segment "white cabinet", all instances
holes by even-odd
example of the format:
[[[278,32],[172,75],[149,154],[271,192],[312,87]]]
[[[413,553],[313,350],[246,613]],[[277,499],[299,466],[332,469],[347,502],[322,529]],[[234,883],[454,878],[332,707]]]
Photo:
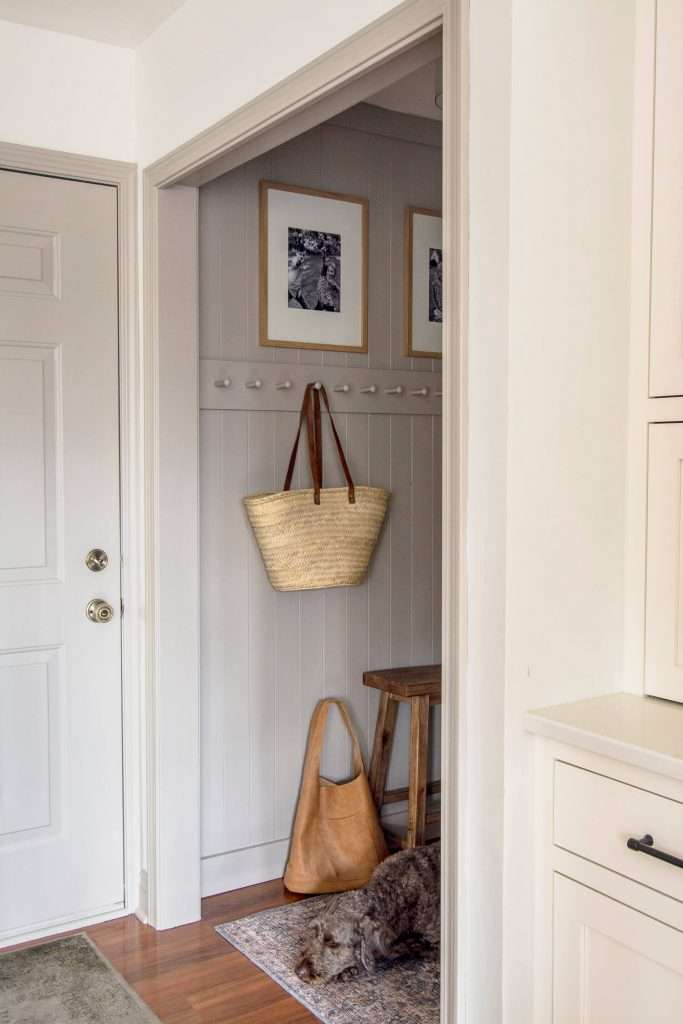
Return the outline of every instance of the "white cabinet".
[[[553,1024],[670,1024],[681,1019],[683,1011],[683,933],[634,909],[556,873],[554,898]]]
[[[683,3],[679,0],[657,0],[656,70],[654,104],[654,146],[652,190],[651,344],[650,349],[650,397],[683,395],[683,119],[681,115],[681,98],[683,94]]]
[[[683,702],[683,423],[653,423],[649,428],[647,532],[646,618],[645,639],[645,692],[651,695]]]
[[[643,716],[634,765],[547,738],[537,740],[535,768],[535,996],[534,1024],[665,1024],[683,1020],[683,863],[663,861],[647,851],[654,849],[675,859],[683,858],[683,761],[667,755],[674,774],[672,778],[641,767],[653,719]],[[633,721],[622,729],[613,723],[600,733],[586,718],[586,736],[601,750],[607,736],[633,732]],[[620,707],[606,699],[584,702],[587,717],[596,713],[590,706],[601,702],[618,716]],[[652,836],[645,852],[628,840]],[[638,699],[626,697],[621,703],[621,712],[627,719],[629,703]],[[559,708],[551,731],[563,730]],[[664,749],[671,751],[671,745],[657,728]],[[680,728],[680,716],[673,715],[675,727]]]

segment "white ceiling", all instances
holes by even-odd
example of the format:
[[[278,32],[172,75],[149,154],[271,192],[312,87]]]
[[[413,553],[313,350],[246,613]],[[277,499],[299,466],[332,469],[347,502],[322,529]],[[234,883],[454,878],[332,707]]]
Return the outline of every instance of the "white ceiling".
[[[383,108],[442,121],[442,111],[435,105],[436,66],[437,61],[421,68],[378,93],[368,98],[366,102]]]
[[[125,47],[135,47],[178,8],[183,5],[184,0],[0,0],[0,18],[12,22],[64,33]]]

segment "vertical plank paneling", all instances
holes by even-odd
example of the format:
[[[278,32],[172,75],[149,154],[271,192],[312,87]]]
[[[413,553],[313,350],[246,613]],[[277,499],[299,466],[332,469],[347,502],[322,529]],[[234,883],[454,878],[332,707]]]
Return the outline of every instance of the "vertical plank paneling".
[[[276,733],[275,796],[276,821],[274,838],[288,837],[298,789],[298,775],[295,769],[301,760],[300,707],[301,703],[300,620],[300,602],[298,593],[281,593],[274,596],[275,626],[275,676],[274,683],[277,713],[275,727]],[[293,438],[296,431],[298,416],[294,413],[281,413],[273,415],[274,433],[275,487],[281,487],[285,476]]]
[[[277,718],[277,694],[274,686],[275,674],[275,648],[273,630],[275,595],[268,582],[255,544],[251,543],[249,549],[249,589],[248,596],[249,618],[248,640],[249,646],[250,750],[250,776],[251,806],[250,811],[251,841],[255,844],[267,842],[274,837],[274,809],[275,769],[277,759],[275,722]],[[274,486],[274,413],[250,413],[248,415],[248,493],[271,490]]]
[[[433,428],[432,451],[434,497],[433,501],[434,515],[432,564],[433,568],[432,615],[432,662],[437,663],[441,662],[442,637],[442,521],[442,417],[432,417]],[[432,739],[431,748],[430,778],[438,778],[440,774],[441,734],[441,718],[440,709],[432,709],[430,726]]]
[[[223,230],[217,231],[214,226],[224,215],[225,202],[223,189],[216,183],[216,187],[203,191],[199,205],[198,233],[199,287],[199,346],[200,358],[221,358],[223,354],[221,347],[221,289],[220,282],[221,260],[221,250],[223,242]],[[237,207],[238,214],[242,209],[241,202]]]
[[[323,591],[324,611],[324,691],[326,696],[348,698],[348,604],[350,591],[346,588],[334,588]],[[328,727],[328,737],[323,758],[323,773],[334,781],[348,776],[349,744],[346,732],[337,715],[332,715]],[[326,486],[343,487],[345,482],[327,417],[324,419],[324,449],[327,455],[324,468],[324,481]],[[343,446],[347,448],[347,416],[337,416],[335,422]]]
[[[361,735],[365,757],[375,724],[377,693],[362,686],[363,670],[440,659],[441,418],[354,414],[339,417],[338,426],[356,482],[389,487],[393,491],[390,511],[366,583],[356,588],[281,594],[271,590],[241,504],[244,494],[281,487],[298,416],[265,412],[202,412],[200,422],[202,625],[202,857],[214,857],[287,838],[290,830],[310,715],[318,699],[325,694],[346,697]],[[203,357],[337,365],[341,384],[345,365],[429,369],[430,363],[403,358],[403,213],[406,205],[439,206],[440,152],[428,147],[330,125],[315,129],[203,188],[200,194],[200,352]],[[260,348],[258,317],[258,182],[264,178],[368,196],[370,204],[369,355]],[[338,721],[332,721],[322,770],[333,779],[347,776],[350,746]],[[404,711],[399,717],[390,786],[407,784],[408,721]],[[344,481],[326,423],[325,485],[343,487]],[[432,778],[438,775],[438,711],[433,717]],[[304,450],[295,475],[295,486],[311,486]]]
[[[435,526],[434,493],[433,480],[434,472],[432,442],[432,418],[416,416],[412,420],[412,440],[411,451],[412,473],[412,503],[410,527],[412,541],[411,628],[411,662],[415,664],[431,663],[433,655],[433,535]]]
[[[367,739],[370,727],[368,711],[367,689],[362,684],[362,674],[368,667],[369,613],[369,584],[367,580],[348,594],[348,651],[347,660],[348,676],[347,691],[354,721],[362,732],[363,753],[367,765],[368,749]],[[348,417],[347,456],[354,480],[358,484],[367,484],[369,479],[369,415],[355,414]]]
[[[215,222],[220,228],[219,251],[219,308],[220,358],[246,358],[248,354],[248,341],[251,335],[249,290],[253,275],[252,237],[250,219],[250,204],[246,201],[249,179],[243,167],[233,175],[228,175],[221,179],[220,208]]]
[[[270,177],[272,169],[271,155],[267,154],[234,171],[242,177],[242,200],[245,205],[244,219],[245,223],[245,242],[241,253],[236,254],[243,262],[246,269],[246,286],[240,291],[225,283],[230,288],[228,301],[224,303],[224,346],[231,349],[239,343],[239,324],[232,316],[232,309],[244,308],[245,335],[243,345],[247,360],[253,361],[271,362],[273,350],[260,345],[260,323],[259,319],[260,289],[259,180]],[[228,238],[225,245],[231,245]]]
[[[390,356],[392,369],[410,369],[415,362],[404,355],[404,239],[405,207],[411,205],[412,163],[417,146],[398,140],[392,140],[390,172],[391,197],[389,226],[391,242],[391,284],[389,314],[391,351]]]
[[[392,494],[389,506],[389,512],[377,545],[368,582],[369,595],[368,608],[368,661],[370,669],[388,667],[391,663],[390,640],[391,581],[390,562],[391,535],[394,518],[394,499]],[[369,485],[391,489],[390,456],[390,417],[385,415],[370,415],[368,427],[368,451]],[[377,691],[368,689],[368,715],[371,731],[377,716],[378,698]]]
[[[369,290],[368,303],[368,321],[369,351],[367,357],[353,354],[349,355],[349,365],[367,365],[373,368],[389,368],[391,364],[391,331],[390,308],[392,289],[400,288],[402,269],[402,250],[392,237],[391,228],[392,224],[391,215],[392,187],[390,177],[385,170],[390,165],[393,140],[379,136],[363,136],[368,160],[369,240],[368,255],[372,278],[372,286]]]
[[[240,499],[248,490],[247,463],[247,415],[239,412],[202,412],[200,417],[201,441],[200,449],[202,698],[201,703],[202,737],[202,785],[203,855],[213,855],[249,842],[250,791],[245,782],[245,769],[250,761],[249,668],[249,620],[248,609],[250,541]]]
[[[435,512],[433,556],[434,576],[434,585],[432,601],[433,605],[433,659],[435,663],[440,662],[441,658],[442,628],[442,608],[441,595],[442,573],[442,473],[441,469],[442,449],[442,417],[433,417],[433,452],[432,456],[434,468],[433,478],[434,494],[433,504]]]
[[[222,574],[217,566],[202,564],[200,569],[201,583],[200,596],[202,611],[200,626],[200,639],[202,663],[201,725],[200,742],[201,764],[201,856],[220,852],[227,840],[225,819],[226,769],[222,748],[226,717],[225,710],[226,688],[221,685],[223,654],[222,632],[217,630],[213,608],[222,607]],[[220,499],[223,456],[220,440],[222,415],[205,410],[200,413],[199,432],[200,458],[200,535],[202,539],[202,556],[222,543],[220,512],[222,503]]]
[[[413,417],[397,415],[390,417],[390,465],[392,500],[392,514],[390,536],[390,665],[401,666],[412,664],[411,630],[413,603],[412,599],[413,533],[411,528],[412,500],[412,437]],[[402,705],[398,714],[395,735],[395,749],[402,752],[408,750],[409,736],[409,723],[408,706]],[[392,758],[389,776],[389,788],[407,785],[407,763],[404,757]]]

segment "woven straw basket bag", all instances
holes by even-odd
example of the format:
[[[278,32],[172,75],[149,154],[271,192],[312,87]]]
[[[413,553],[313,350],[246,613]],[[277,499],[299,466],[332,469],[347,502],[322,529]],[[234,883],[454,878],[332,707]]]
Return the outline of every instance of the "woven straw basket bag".
[[[250,495],[243,500],[249,520],[259,546],[270,583],[277,591],[295,591],[357,585],[363,581],[386,514],[389,492],[383,488],[360,486],[355,488],[332,416],[324,387],[307,384],[298,427],[282,492]],[[329,415],[333,434],[347,487],[323,488],[321,411],[320,402],[321,395]],[[291,491],[291,484],[301,432],[306,424],[309,459],[313,488]]]

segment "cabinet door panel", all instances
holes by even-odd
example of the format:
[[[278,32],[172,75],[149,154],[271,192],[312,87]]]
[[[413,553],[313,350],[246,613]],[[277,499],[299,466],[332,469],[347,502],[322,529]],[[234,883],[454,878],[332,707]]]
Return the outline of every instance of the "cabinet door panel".
[[[683,4],[678,0],[657,0],[657,68],[656,72],[653,181],[651,346],[650,369],[650,396],[683,395],[683,122],[681,118],[680,101],[683,94]]]
[[[649,438],[647,555],[645,673],[645,691],[651,695],[683,702],[683,423],[651,424]]]
[[[667,1024],[680,1019],[683,1002],[683,933],[560,875],[556,875],[554,910],[553,1024]]]

